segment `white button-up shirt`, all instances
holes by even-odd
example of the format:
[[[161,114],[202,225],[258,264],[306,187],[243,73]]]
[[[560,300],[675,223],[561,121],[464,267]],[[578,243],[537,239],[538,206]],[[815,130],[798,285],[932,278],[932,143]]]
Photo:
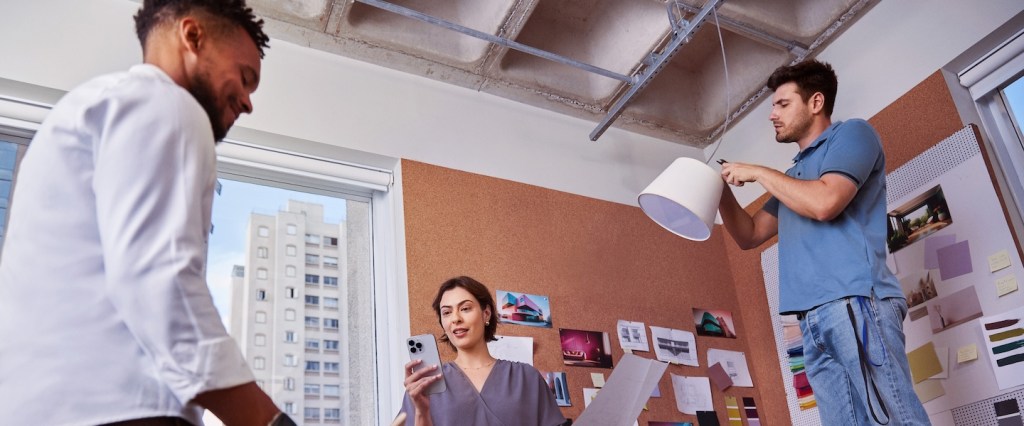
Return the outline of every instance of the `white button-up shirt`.
[[[206,286],[205,273],[216,160],[210,121],[199,103],[157,67],[139,64],[128,71],[95,78],[67,94],[54,108],[37,133],[24,158],[16,182],[0,273],[0,423],[23,425],[88,425],[154,416],[179,416],[201,425],[202,409],[189,401],[201,392],[234,386],[255,380],[234,340],[228,336]]]

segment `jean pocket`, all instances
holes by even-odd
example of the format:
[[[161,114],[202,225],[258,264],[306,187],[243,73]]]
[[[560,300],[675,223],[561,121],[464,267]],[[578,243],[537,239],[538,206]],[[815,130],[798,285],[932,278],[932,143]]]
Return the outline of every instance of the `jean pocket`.
[[[901,329],[902,329],[902,324],[906,317],[909,309],[905,300],[905,299],[895,297],[887,299],[891,307],[896,319],[897,319]]]

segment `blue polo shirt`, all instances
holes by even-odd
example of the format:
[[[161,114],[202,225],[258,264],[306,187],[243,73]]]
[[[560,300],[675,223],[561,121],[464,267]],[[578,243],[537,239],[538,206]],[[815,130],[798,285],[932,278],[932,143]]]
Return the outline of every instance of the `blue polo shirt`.
[[[899,283],[886,265],[886,209],[885,160],[879,136],[865,120],[854,119],[834,123],[808,147],[797,154],[786,175],[800,180],[816,180],[827,173],[839,173],[854,182],[859,191],[842,213],[831,221],[823,222],[799,215],[772,196],[762,209],[778,218],[780,290],[780,312],[784,314],[810,310],[822,304],[849,296],[870,296],[873,289],[878,298],[903,297]]]

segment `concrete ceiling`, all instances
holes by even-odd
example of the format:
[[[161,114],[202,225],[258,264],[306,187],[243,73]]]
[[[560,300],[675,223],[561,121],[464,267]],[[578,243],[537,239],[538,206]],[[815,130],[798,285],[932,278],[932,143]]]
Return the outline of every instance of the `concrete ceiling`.
[[[551,61],[352,0],[248,0],[259,16],[267,18],[267,32],[275,38],[475,90],[595,122],[595,126],[631,84],[564,64]],[[727,109],[733,122],[766,92],[762,88],[773,69],[813,55],[879,0],[726,0],[717,10],[728,68],[728,86],[714,16],[709,19],[629,104],[613,126],[700,149],[709,145],[722,129]],[[651,52],[660,53],[673,36],[666,1],[655,0],[389,0],[393,4],[627,76],[642,72]],[[699,0],[684,0],[677,8],[688,20],[704,3]]]

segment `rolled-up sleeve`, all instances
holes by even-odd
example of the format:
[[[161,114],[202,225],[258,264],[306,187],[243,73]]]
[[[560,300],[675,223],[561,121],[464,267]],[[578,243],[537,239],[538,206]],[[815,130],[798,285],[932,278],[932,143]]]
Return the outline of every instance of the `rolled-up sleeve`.
[[[92,181],[103,253],[107,290],[110,302],[143,351],[152,359],[159,377],[183,404],[205,391],[231,387],[255,380],[237,344],[227,333],[212,300],[205,278],[207,247],[216,159],[208,118],[189,95],[175,85],[141,95],[106,102],[89,109],[83,122],[92,124],[95,172]]]

